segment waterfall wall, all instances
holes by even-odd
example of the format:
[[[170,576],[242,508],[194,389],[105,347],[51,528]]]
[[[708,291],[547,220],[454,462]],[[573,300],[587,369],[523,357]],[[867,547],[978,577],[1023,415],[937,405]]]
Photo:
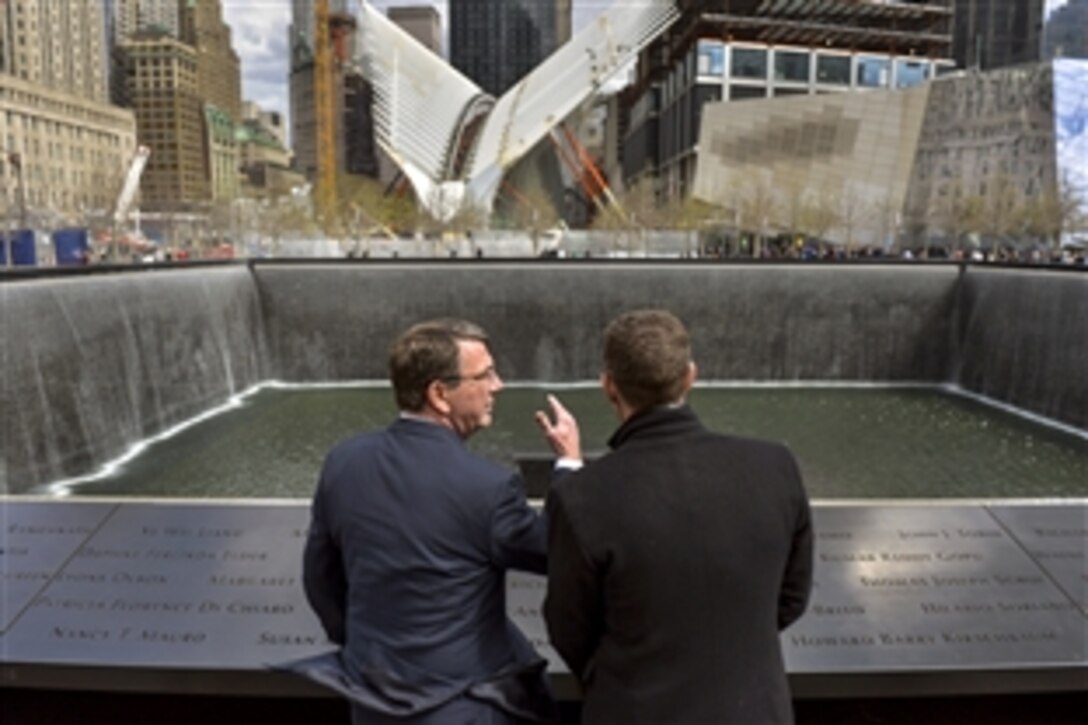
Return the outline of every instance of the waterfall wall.
[[[641,307],[666,306],[690,326],[702,379],[770,381],[817,380],[940,381],[947,373],[957,267],[770,265],[654,264],[451,264],[258,266],[256,271],[278,378],[290,381],[386,378],[386,347],[407,322],[441,316],[466,317],[484,326],[491,336],[497,364],[506,380],[570,381],[596,378],[600,370],[600,333],[608,321],[620,312]]]
[[[1088,428],[1088,273],[911,264],[859,265],[732,265],[705,263],[611,264],[584,262],[276,263],[67,275],[2,282],[3,386],[0,391],[1,492],[22,492],[42,483],[89,472],[139,441],[193,416],[266,378],[298,382],[385,379],[387,345],[408,323],[432,317],[459,316],[479,322],[491,333],[498,367],[507,380],[571,381],[597,377],[600,333],[607,321],[624,310],[653,306],[668,307],[689,324],[702,379],[764,381],[956,382],[968,389],[1081,428]]]
[[[958,307],[958,346],[952,378],[964,388],[1088,431],[1088,272],[1069,270],[1002,269],[973,266],[964,276]]]
[[[3,466],[0,470],[0,492],[21,492],[41,483],[89,472],[126,451],[132,444],[206,410],[264,379],[268,356],[255,286],[250,270],[242,266],[77,275],[4,282],[0,287],[3,325],[3,385],[0,390]]]

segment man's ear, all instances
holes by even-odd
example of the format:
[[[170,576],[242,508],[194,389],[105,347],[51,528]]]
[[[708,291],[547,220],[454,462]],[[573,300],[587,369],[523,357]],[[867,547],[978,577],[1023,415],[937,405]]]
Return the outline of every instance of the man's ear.
[[[609,373],[603,371],[600,376],[600,383],[603,391],[607,399],[612,405],[617,406],[620,404],[620,396],[614,382]]]
[[[447,398],[447,387],[445,383],[439,380],[432,380],[426,388],[425,395],[426,405],[444,417],[449,414],[451,410],[450,404]]]
[[[684,387],[684,393],[686,394],[692,388],[698,377],[698,369],[696,363],[693,361],[689,361],[687,372],[685,376]]]

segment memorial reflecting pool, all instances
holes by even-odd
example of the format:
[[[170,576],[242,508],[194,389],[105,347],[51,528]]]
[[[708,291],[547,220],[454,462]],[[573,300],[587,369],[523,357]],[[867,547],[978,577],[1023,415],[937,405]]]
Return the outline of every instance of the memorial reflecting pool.
[[[708,427],[718,431],[776,439],[787,443],[797,456],[812,498],[1019,498],[1088,496],[1088,440],[938,388],[859,388],[699,386],[690,401]],[[245,398],[240,404],[151,444],[117,470],[98,479],[50,487],[52,491],[94,495],[273,498],[310,497],[323,456],[335,442],[356,432],[384,427],[396,415],[391,392],[383,385],[341,387],[265,388]],[[589,456],[603,451],[616,422],[595,383],[576,386],[508,386],[498,398],[495,425],[471,439],[472,448],[513,465],[517,453],[545,454],[547,449],[532,419],[532,411],[544,405],[544,393],[556,392],[581,421],[584,448]]]

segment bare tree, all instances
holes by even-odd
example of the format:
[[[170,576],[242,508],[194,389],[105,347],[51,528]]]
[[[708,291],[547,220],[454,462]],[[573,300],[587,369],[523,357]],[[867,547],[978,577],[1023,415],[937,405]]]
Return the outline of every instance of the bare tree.
[[[769,224],[776,214],[777,206],[774,193],[765,179],[760,179],[753,184],[743,193],[739,211],[739,221],[741,228],[757,233],[756,242],[752,250],[753,256],[760,256]]]
[[[983,221],[985,214],[985,199],[977,193],[967,193],[961,183],[957,181],[946,186],[935,207],[935,212],[939,224],[946,236],[952,239],[955,246],[960,247],[965,236],[982,231]]]
[[[808,193],[800,179],[792,177],[785,182],[782,188],[782,210],[787,230],[792,234],[803,231]]]
[[[1017,221],[1021,215],[1022,195],[1012,179],[1006,174],[999,174],[991,179],[985,198],[984,213],[981,220],[982,224],[982,231],[999,239],[1007,240],[1018,226]]]
[[[839,205],[832,194],[826,190],[821,190],[817,192],[805,195],[801,205],[797,230],[809,237],[817,238],[822,244],[826,239],[829,231],[839,223]]]
[[[339,211],[343,225],[349,229],[360,221],[372,227],[377,226],[387,234],[402,232],[414,232],[423,221],[414,197],[409,188],[398,188],[387,191],[381,182],[370,177],[344,174],[338,179],[341,203]]]
[[[845,238],[844,247],[848,256],[854,253],[855,233],[863,213],[864,202],[848,188],[839,197],[837,213],[837,227],[843,230]]]
[[[534,253],[539,234],[545,230],[553,228],[557,225],[561,217],[555,206],[551,197],[539,183],[531,183],[518,192],[516,198],[517,203],[514,210],[514,221],[518,228],[529,231],[534,244]]]

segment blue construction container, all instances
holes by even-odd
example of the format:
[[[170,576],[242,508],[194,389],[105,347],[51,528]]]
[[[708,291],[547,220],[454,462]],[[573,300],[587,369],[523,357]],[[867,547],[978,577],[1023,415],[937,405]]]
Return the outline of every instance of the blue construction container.
[[[56,262],[57,266],[70,266],[87,264],[89,256],[89,243],[88,230],[84,228],[65,228],[54,231],[52,235]]]
[[[24,229],[13,232],[7,231],[0,232],[0,266],[7,266],[8,242],[7,237],[11,235],[11,252],[13,264],[19,266],[34,266],[36,262],[36,242],[34,230]]]

